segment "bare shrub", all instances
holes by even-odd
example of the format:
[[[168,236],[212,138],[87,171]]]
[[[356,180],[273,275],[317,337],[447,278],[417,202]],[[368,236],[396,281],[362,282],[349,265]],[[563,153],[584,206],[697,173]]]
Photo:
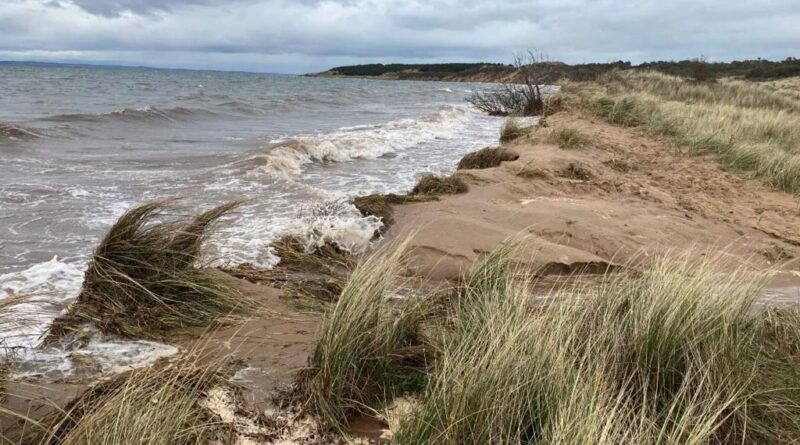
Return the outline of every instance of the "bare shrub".
[[[554,64],[547,61],[541,53],[529,50],[526,54],[515,54],[513,65],[516,73],[513,80],[502,83],[495,90],[477,92],[467,99],[475,107],[491,115],[500,116],[516,115],[523,116],[541,115],[545,110],[545,93],[542,88],[548,80],[552,81],[554,77]]]

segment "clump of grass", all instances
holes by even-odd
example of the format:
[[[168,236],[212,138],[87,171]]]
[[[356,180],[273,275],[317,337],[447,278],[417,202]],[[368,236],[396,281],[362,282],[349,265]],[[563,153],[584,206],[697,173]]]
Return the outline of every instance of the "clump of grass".
[[[371,408],[380,405],[394,396],[399,384],[409,379],[409,359],[419,352],[419,319],[422,313],[417,302],[393,302],[387,299],[387,294],[397,277],[404,249],[402,245],[385,254],[376,254],[365,260],[353,273],[338,301],[322,324],[319,339],[310,359],[310,367],[301,385],[307,396],[307,406],[328,425],[341,430],[355,413],[371,413]]]
[[[125,212],[111,228],[94,252],[85,276],[81,292],[66,314],[54,322],[49,334],[49,341],[55,341],[81,323],[93,323],[102,333],[132,338],[158,338],[168,329],[190,326],[206,326],[222,317],[252,308],[252,304],[219,279],[212,271],[199,265],[203,245],[218,220],[236,207],[237,203],[225,204],[194,216],[172,216],[168,212],[176,210],[166,202],[160,201],[137,206]]]
[[[800,317],[764,315],[752,310],[761,280],[738,273],[721,276],[713,265],[714,259],[702,263],[681,258],[663,258],[639,274],[610,276],[600,285],[567,288],[548,303],[531,307],[531,286],[509,259],[514,250],[504,248],[490,255],[474,269],[453,309],[453,328],[445,337],[421,405],[402,423],[395,437],[398,444],[577,443],[613,444],[624,443],[790,443],[800,432],[800,371],[796,359],[800,329]]]
[[[627,97],[617,100],[607,97],[601,97],[593,100],[592,107],[595,113],[602,116],[610,122],[619,125],[632,127],[637,126],[642,124],[644,120],[642,107],[635,99]]]
[[[221,366],[216,364],[202,366],[196,358],[191,355],[172,363],[160,363],[130,372],[97,384],[67,406],[62,417],[56,421],[43,443],[63,445],[82,445],[86,444],[113,445],[129,443],[161,445],[211,443],[220,435],[221,424],[202,402],[212,388],[229,386],[228,377]]]
[[[518,154],[502,148],[487,147],[478,151],[467,154],[459,162],[457,169],[485,169],[499,166],[503,162],[514,161],[520,158]]]
[[[589,144],[590,140],[580,129],[569,126],[563,126],[551,130],[550,136],[552,141],[558,145],[561,149],[572,149],[584,147]]]
[[[509,118],[505,120],[505,121],[501,129],[500,142],[504,143],[512,141],[524,135],[525,133],[525,128],[519,123],[517,119],[513,118]]]
[[[456,194],[465,193],[469,190],[467,185],[458,175],[445,176],[423,175],[411,191],[411,195],[427,195],[432,196],[446,194]]]

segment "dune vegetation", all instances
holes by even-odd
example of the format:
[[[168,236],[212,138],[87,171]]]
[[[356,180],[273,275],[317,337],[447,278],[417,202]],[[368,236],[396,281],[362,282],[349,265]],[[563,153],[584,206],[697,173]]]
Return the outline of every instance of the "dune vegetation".
[[[552,141],[560,147],[566,149],[571,149],[580,148],[586,145],[590,142],[589,138],[578,128],[570,126],[565,126],[561,127],[555,128],[551,131],[550,137]]]
[[[667,138],[695,153],[714,153],[724,166],[758,178],[774,188],[793,193],[800,193],[800,103],[791,95],[772,88],[742,81],[698,82],[651,72],[615,72],[602,77],[598,84],[570,85],[565,91],[586,109],[610,122],[624,126],[641,128],[653,136]]]
[[[202,362],[198,354],[190,353],[172,363],[159,363],[122,374],[110,380],[97,383],[64,409],[44,432],[33,430],[37,439],[29,439],[31,443],[70,445],[96,444],[101,445],[115,445],[131,443],[154,445],[192,444],[211,443],[225,433],[225,426],[206,402],[212,390],[228,390],[230,386],[227,373],[221,361],[212,363]]]
[[[522,126],[517,119],[511,117],[506,119],[501,129],[500,142],[504,143],[512,141],[520,137],[525,134],[525,127]]]
[[[167,202],[157,201],[134,207],[121,216],[108,232],[94,252],[85,276],[81,292],[66,314],[55,321],[50,330],[48,341],[54,341],[81,324],[90,322],[103,333],[132,338],[157,338],[166,330],[179,327],[206,326],[218,319],[252,308],[252,304],[228,286],[208,268],[201,267],[203,246],[218,220],[234,209],[238,203],[228,203],[196,215],[182,215]]]
[[[534,299],[530,280],[514,265],[515,243],[507,243],[484,258],[445,304],[421,306],[416,302],[387,300],[401,255],[397,250],[385,257],[373,257],[356,273],[326,321],[312,359],[307,402],[327,423],[340,428],[352,414],[378,412],[398,393],[397,376],[408,375],[396,358],[409,356],[401,351],[417,344],[428,344],[427,367],[414,369],[425,374],[411,410],[400,421],[394,440],[397,444],[574,443],[707,444],[788,443],[800,433],[800,314],[795,309],[758,311],[753,305],[761,279],[742,273],[718,274],[714,258],[700,262],[684,256],[664,256],[642,273],[610,275],[600,284],[570,286],[557,290],[547,303]],[[426,321],[434,311],[437,329],[426,329]]]

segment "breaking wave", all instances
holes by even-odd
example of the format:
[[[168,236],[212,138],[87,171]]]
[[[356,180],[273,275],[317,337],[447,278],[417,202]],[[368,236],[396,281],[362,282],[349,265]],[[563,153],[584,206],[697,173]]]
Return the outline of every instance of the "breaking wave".
[[[0,141],[5,140],[15,140],[34,139],[42,136],[31,131],[11,124],[0,122]]]
[[[272,141],[269,146],[266,153],[255,155],[241,162],[236,166],[249,170],[254,168],[258,171],[285,176],[295,176],[302,173],[304,165],[314,162],[326,163],[347,161],[357,159],[375,159],[391,154],[397,153],[423,143],[450,137],[464,126],[476,112],[464,106],[451,106],[431,115],[418,119],[402,119],[381,124],[344,127],[331,132]]]
[[[176,107],[163,109],[157,107],[147,106],[139,108],[126,108],[105,113],[92,113],[61,114],[40,119],[52,122],[130,122],[153,121],[167,121],[169,122],[190,120],[194,118],[206,118],[216,116],[216,113],[204,109],[198,108]]]

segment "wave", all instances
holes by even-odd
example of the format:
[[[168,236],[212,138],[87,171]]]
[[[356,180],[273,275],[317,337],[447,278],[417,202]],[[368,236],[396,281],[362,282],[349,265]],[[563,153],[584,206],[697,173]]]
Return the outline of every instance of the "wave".
[[[46,117],[40,120],[52,122],[129,122],[152,121],[167,121],[169,122],[189,120],[196,117],[206,118],[216,116],[216,113],[203,109],[198,108],[176,107],[165,109],[149,106],[138,108],[126,108],[119,110],[103,113],[85,113],[63,114]]]
[[[403,119],[376,125],[363,125],[351,127],[344,127],[332,132],[272,141],[267,148],[267,152],[256,155],[238,163],[237,167],[285,176],[294,176],[302,173],[304,165],[314,162],[326,163],[347,161],[357,159],[375,159],[402,151],[422,143],[448,137],[459,130],[460,125],[476,113],[465,106],[451,106],[431,115],[418,119]]]
[[[41,135],[26,129],[17,126],[12,124],[0,122],[0,141],[5,140],[20,140],[33,139],[41,137]]]

